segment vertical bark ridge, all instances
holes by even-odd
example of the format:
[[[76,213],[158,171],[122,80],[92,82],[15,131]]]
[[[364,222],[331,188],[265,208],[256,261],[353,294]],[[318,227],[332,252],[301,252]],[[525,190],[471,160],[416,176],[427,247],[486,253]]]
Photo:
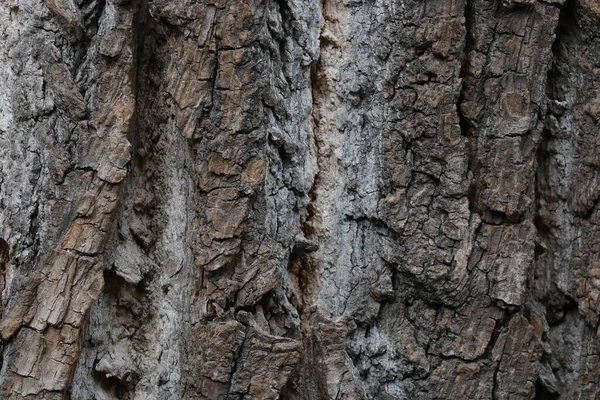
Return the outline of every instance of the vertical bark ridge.
[[[22,51],[34,53],[33,68],[41,68],[42,91],[49,90],[49,103],[45,111],[30,109],[30,113],[20,116],[17,131],[29,125],[44,144],[57,147],[60,155],[70,159],[49,160],[38,180],[46,175],[48,166],[55,175],[55,191],[34,191],[32,221],[44,216],[51,221],[53,206],[69,216],[66,224],[56,231],[45,235],[34,228],[33,236],[41,235],[46,241],[37,245],[45,250],[40,257],[28,260],[29,264],[11,270],[11,295],[0,325],[0,333],[5,344],[1,377],[3,398],[62,398],[68,389],[79,354],[81,329],[90,306],[99,296],[104,283],[102,274],[105,264],[105,246],[112,230],[121,191],[121,183],[126,177],[131,147],[128,139],[135,111],[133,60],[135,56],[133,30],[137,4],[122,6],[110,4],[99,21],[98,30],[114,30],[110,36],[95,36],[96,26],[86,26],[86,20],[74,4],[67,2],[48,2],[46,13],[28,14],[27,10],[17,10],[16,19],[40,18],[38,23],[48,23],[48,9],[57,22],[60,30],[36,31],[35,23],[27,27],[31,35],[41,42],[28,42],[27,35],[16,38]],[[96,63],[98,69],[86,77],[93,84],[83,96],[74,81],[79,65],[65,63],[58,48],[50,41],[44,42],[41,36],[58,36],[64,31],[71,42],[62,46],[63,51],[83,52],[84,62]],[[13,95],[23,93],[32,76],[22,71],[13,88]],[[77,143],[66,152],[65,145],[51,134],[71,135],[70,139]],[[24,105],[15,104],[13,111],[27,111]],[[40,157],[46,156],[44,149],[31,150]],[[7,208],[8,216],[15,209]],[[20,67],[12,64],[13,71]]]

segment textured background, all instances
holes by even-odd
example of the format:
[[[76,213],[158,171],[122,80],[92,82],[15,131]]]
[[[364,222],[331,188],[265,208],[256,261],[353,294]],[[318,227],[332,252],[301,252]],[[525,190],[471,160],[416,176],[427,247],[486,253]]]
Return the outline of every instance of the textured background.
[[[595,0],[309,0],[45,0],[0,0],[0,336],[1,342],[0,399],[228,399],[232,400],[409,399],[600,399],[600,209],[600,4]]]

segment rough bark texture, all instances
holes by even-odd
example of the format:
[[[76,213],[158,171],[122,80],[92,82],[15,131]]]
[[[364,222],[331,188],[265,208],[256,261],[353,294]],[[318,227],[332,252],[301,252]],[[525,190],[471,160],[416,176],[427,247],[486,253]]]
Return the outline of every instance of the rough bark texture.
[[[335,0],[0,0],[0,328],[1,350],[0,395],[2,399],[278,399],[287,400],[350,399],[600,399],[600,141],[600,4],[593,0]]]

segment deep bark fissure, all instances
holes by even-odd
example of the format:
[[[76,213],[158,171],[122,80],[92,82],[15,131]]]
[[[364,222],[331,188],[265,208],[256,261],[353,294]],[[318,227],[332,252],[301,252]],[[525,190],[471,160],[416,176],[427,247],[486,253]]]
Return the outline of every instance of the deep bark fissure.
[[[536,152],[536,178],[534,183],[535,193],[534,213],[533,222],[536,227],[538,239],[541,243],[539,256],[546,258],[544,261],[537,258],[534,269],[549,269],[554,272],[555,255],[557,251],[561,253],[566,252],[567,248],[556,249],[557,243],[555,239],[568,235],[565,224],[558,221],[550,221],[539,213],[549,204],[558,203],[559,208],[566,209],[567,204],[561,191],[568,188],[557,187],[551,185],[552,176],[557,174],[555,166],[559,158],[566,158],[568,163],[572,163],[570,151],[570,138],[561,138],[559,132],[552,133],[547,125],[555,118],[553,111],[553,102],[566,100],[556,90],[562,90],[561,82],[562,78],[558,65],[562,56],[560,55],[563,39],[563,35],[575,26],[576,22],[573,17],[573,0],[567,0],[560,9],[559,19],[555,31],[556,36],[552,46],[552,62],[547,74],[546,87],[548,109],[543,121],[545,126],[541,134],[541,139]],[[569,305],[573,300],[568,293],[564,293],[556,284],[557,277],[553,274],[545,276],[547,280],[539,283],[543,286],[552,286],[551,292],[544,296],[550,310],[561,312],[560,307]],[[553,320],[554,316],[550,315],[548,319]],[[569,240],[566,246],[572,246]]]

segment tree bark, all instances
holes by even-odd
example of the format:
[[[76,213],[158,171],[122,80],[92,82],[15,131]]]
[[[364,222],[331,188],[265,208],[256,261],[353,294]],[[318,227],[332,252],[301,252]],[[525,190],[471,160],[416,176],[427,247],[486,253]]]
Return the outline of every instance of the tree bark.
[[[600,208],[600,5],[592,0],[44,0],[0,0],[0,334],[1,344],[0,399],[277,399],[288,400],[355,399],[600,399]]]

